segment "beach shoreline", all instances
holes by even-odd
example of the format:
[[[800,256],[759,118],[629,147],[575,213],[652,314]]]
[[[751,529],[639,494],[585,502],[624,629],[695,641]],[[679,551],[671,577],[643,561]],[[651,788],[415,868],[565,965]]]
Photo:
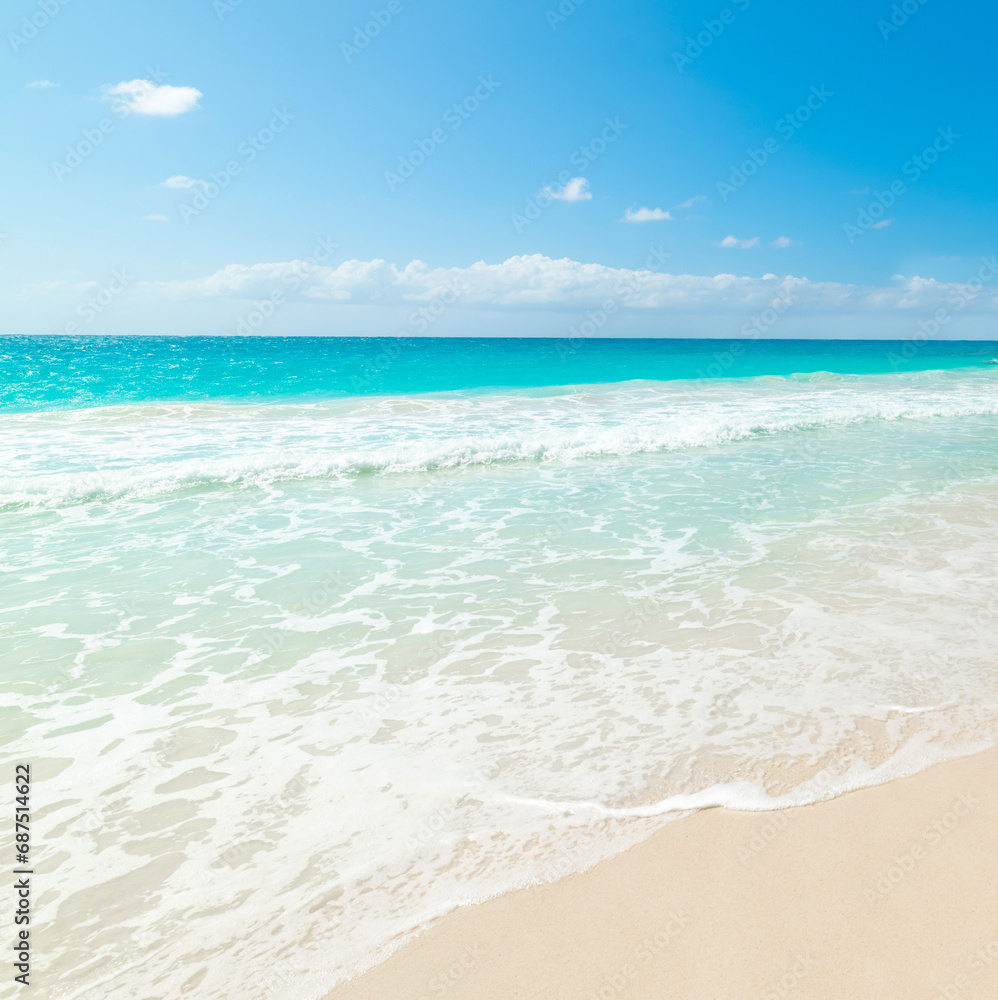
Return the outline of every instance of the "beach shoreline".
[[[644,842],[590,870],[450,912],[372,970],[336,988],[325,1000],[447,997],[453,1000],[612,1000],[617,997],[728,1000],[802,998],[833,1000],[915,997],[973,1000],[998,994],[998,747],[886,783],[854,791],[824,802],[765,813],[709,808],[670,824]]]

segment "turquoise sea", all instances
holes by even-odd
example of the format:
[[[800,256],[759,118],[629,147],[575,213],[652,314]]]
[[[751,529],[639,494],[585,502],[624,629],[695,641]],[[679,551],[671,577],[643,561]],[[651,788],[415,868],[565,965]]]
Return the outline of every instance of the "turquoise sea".
[[[562,339],[295,337],[286,338],[184,337],[4,338],[0,343],[1,406],[18,409],[63,405],[80,407],[167,400],[201,400],[239,402],[286,399],[296,401],[319,400],[352,395],[386,395],[601,384],[637,380],[656,381],[797,374],[824,371],[842,374],[878,374],[976,366],[998,357],[998,342],[815,340]]]
[[[0,534],[4,760],[35,760],[39,948],[56,998],[312,999],[387,954],[424,922],[454,906],[589,867],[694,807],[781,808],[891,778],[998,742],[998,342],[971,342],[262,338],[12,338],[0,340]]]

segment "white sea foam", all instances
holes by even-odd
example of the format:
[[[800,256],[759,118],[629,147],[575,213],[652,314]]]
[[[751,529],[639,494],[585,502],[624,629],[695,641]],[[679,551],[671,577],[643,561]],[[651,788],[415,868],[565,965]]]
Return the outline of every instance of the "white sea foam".
[[[707,386],[687,383],[637,383],[583,388],[545,396],[536,393],[383,397],[316,404],[224,407],[210,404],[134,405],[62,412],[43,411],[0,415],[0,505],[56,505],[126,496],[151,497],[189,488],[268,484],[292,479],[340,479],[368,473],[409,473],[516,462],[563,462],[721,446],[761,436],[812,431],[878,421],[950,419],[998,414],[998,380],[991,371],[933,375],[847,377],[821,373],[787,379],[770,377]]]

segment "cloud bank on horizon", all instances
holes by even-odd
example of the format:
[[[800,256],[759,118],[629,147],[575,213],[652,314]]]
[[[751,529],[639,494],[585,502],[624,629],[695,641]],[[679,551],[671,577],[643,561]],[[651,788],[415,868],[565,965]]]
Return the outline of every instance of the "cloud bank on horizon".
[[[495,265],[480,261],[465,267],[433,267],[417,259],[402,267],[384,260],[348,260],[334,266],[299,260],[277,263],[231,264],[205,277],[174,281],[145,282],[139,287],[147,293],[176,297],[265,300],[278,292],[282,297],[337,304],[396,305],[427,302],[444,295],[466,309],[581,309],[614,303],[617,308],[639,310],[727,312],[765,308],[775,299],[792,303],[796,311],[849,314],[893,312],[907,313],[944,308],[988,313],[998,311],[998,288],[987,285],[998,276],[998,255],[981,261],[976,273],[963,282],[940,282],[931,278],[895,276],[894,284],[880,287],[818,281],[789,275],[753,277],[724,273],[711,276],[667,273],[659,269],[626,269],[536,254],[515,256]],[[660,254],[653,263],[662,265],[668,258]]]

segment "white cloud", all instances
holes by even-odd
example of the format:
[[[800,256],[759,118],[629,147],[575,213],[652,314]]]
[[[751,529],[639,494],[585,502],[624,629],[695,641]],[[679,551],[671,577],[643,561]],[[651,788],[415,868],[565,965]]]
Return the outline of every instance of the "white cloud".
[[[144,284],[145,289],[175,297],[264,299],[274,291],[296,287],[295,297],[312,301],[400,306],[431,302],[445,292],[463,307],[490,309],[574,309],[600,306],[610,298],[626,309],[720,313],[769,308],[776,294],[793,298],[796,312],[840,314],[897,312],[902,315],[942,307],[956,291],[968,299],[967,311],[998,313],[998,288],[987,288],[976,295],[967,291],[968,286],[915,277],[898,279],[893,286],[881,287],[822,282],[790,276],[679,275],[647,270],[627,270],[534,254],[514,257],[494,265],[480,261],[466,267],[431,267],[418,259],[401,268],[382,259],[368,261],[350,260],[335,266],[309,266],[301,261],[248,265],[232,264],[204,278]]]
[[[785,248],[793,245],[793,241],[789,237],[781,236],[771,242],[770,245],[775,248]]]
[[[157,85],[148,80],[135,79],[102,88],[107,99],[114,99],[125,111],[138,114],[164,116],[175,116],[196,108],[200,99],[203,95],[199,90],[188,86]]]
[[[717,245],[724,248],[734,248],[747,249],[757,247],[760,242],[759,236],[749,239],[744,239],[740,240],[733,235],[729,235],[719,242]]]
[[[707,201],[707,197],[703,195],[697,195],[676,206],[677,209],[688,209],[693,207],[700,203]]]
[[[589,190],[589,181],[583,177],[574,177],[558,192],[550,188],[543,189],[552,199],[568,202],[588,201],[592,199],[592,194]]]
[[[644,207],[637,209],[628,209],[625,213],[623,220],[630,223],[639,223],[653,221],[669,220],[673,218],[669,212],[657,207],[653,209]]]
[[[159,214],[154,214],[141,217],[143,221],[168,222],[169,218],[165,215]]]
[[[58,84],[48,80],[40,80],[27,83],[26,88],[50,88],[60,86]]]
[[[172,189],[188,189],[198,185],[204,185],[203,181],[183,175],[173,175],[162,182],[162,186]]]
[[[893,218],[882,220],[873,224],[870,228],[875,229],[879,229],[887,227],[893,224],[897,220]]]

